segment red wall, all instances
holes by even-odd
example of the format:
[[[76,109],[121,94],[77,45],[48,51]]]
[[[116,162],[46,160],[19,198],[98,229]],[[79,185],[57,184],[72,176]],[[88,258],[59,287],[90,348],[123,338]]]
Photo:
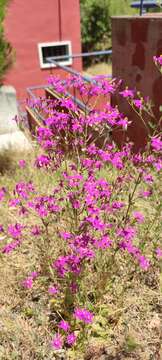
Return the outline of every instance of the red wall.
[[[113,50],[112,59],[112,68],[113,76],[119,79],[123,79],[123,89],[127,86],[131,89],[135,89],[140,92],[146,98],[148,95],[154,105],[153,109],[156,121],[159,119],[159,107],[162,103],[162,77],[160,73],[157,69],[153,61],[153,56],[162,54],[162,18],[160,14],[147,15],[149,16],[133,17],[112,17],[112,46]],[[127,133],[123,133],[123,138],[118,133],[118,138],[119,142],[124,141],[126,136],[129,136],[130,140],[134,142],[135,146],[134,147],[135,151],[145,147],[149,135],[145,127],[140,119],[128,104],[126,100],[122,98],[118,93],[113,98],[113,105],[117,104],[121,112],[123,112],[132,122]],[[145,115],[145,120],[149,121],[153,119]]]
[[[17,91],[18,98],[22,98],[26,97],[26,88],[35,85],[46,84],[48,76],[52,72],[48,69],[41,69],[40,67],[38,53],[38,43],[70,40],[72,44],[72,53],[81,53],[80,22],[80,15],[79,0],[60,0],[61,10],[61,27],[59,27],[59,0],[12,0],[9,6],[5,21],[5,31],[7,39],[10,41],[16,53],[15,62],[12,68],[7,75],[5,80],[5,84],[9,84],[15,87]],[[82,70],[81,58],[73,60],[72,67],[78,71]],[[59,73],[63,78],[66,73],[54,68],[52,70],[53,74]]]

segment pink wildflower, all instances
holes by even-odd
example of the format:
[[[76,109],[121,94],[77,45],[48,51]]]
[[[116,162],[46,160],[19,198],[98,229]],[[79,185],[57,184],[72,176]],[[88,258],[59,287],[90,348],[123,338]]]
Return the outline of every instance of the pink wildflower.
[[[16,198],[14,199],[10,199],[9,202],[9,207],[14,207],[20,204],[21,201],[20,198]]]
[[[48,293],[51,295],[55,295],[59,292],[58,291],[57,287],[53,286],[51,286],[50,288],[49,286]]]
[[[144,219],[144,218],[143,214],[137,211],[134,211],[133,214],[134,217],[138,223],[143,223]]]
[[[19,164],[20,168],[24,168],[26,165],[26,161],[22,159],[23,160],[19,160]]]
[[[124,207],[125,205],[125,203],[117,201],[114,201],[112,204],[112,209],[118,210]]]
[[[147,174],[143,176],[144,181],[149,184],[152,184],[154,180],[152,175],[151,174]]]
[[[37,278],[39,274],[39,273],[35,271],[31,272],[31,273],[25,280],[24,279],[22,283],[23,287],[28,288],[26,289],[31,289],[33,286],[33,280]]]
[[[71,282],[70,287],[71,290],[74,295],[78,290],[78,286],[76,282]]]
[[[122,91],[121,90],[120,95],[121,95],[125,98],[133,98],[134,96],[134,91],[129,89],[126,89]]]
[[[138,109],[142,110],[143,108],[143,104],[141,99],[134,99],[134,104]]]
[[[61,320],[58,326],[59,328],[64,330],[65,332],[69,331],[70,327],[69,323],[67,321]]]
[[[161,137],[153,137],[151,140],[151,144],[153,149],[156,151],[162,151],[162,142],[160,138]]]
[[[2,253],[6,253],[7,254],[11,252],[17,248],[19,245],[20,247],[20,242],[21,244],[20,240],[15,240],[17,241],[14,241],[4,246],[2,250]]]
[[[161,258],[162,256],[162,249],[158,248],[157,247],[156,252],[157,258]]]
[[[109,237],[105,235],[106,236],[103,236],[99,241],[98,239],[95,243],[96,248],[106,249],[107,248],[111,246],[112,245],[112,241]]]
[[[69,346],[73,346],[76,341],[77,338],[75,334],[74,333],[70,333],[70,335],[69,333],[66,339],[66,341]]]
[[[71,238],[71,234],[68,232],[60,232],[61,239],[62,238],[65,240],[67,240]]]
[[[155,64],[157,64],[161,66],[162,66],[162,55],[158,56],[160,57],[156,56],[153,56],[153,61],[154,59]]]
[[[39,236],[41,234],[41,230],[39,226],[36,225],[32,227],[31,230],[31,234],[35,236]]]
[[[63,340],[60,334],[56,334],[54,338],[52,339],[51,343],[52,347],[53,347],[57,350],[61,349],[63,345]]]
[[[25,279],[25,281],[24,279],[22,283],[23,287],[25,287],[27,289],[31,289],[33,286],[33,281],[32,277],[29,277]]]
[[[92,313],[85,309],[77,308],[74,313],[74,316],[75,318],[80,320],[87,324],[91,323],[93,320],[94,315]]]
[[[35,271],[31,272],[32,273],[28,276],[31,277],[33,279],[37,278],[39,274],[38,272]]]
[[[18,223],[14,224],[12,224],[8,226],[8,230],[9,236],[10,234],[13,238],[17,239],[20,238],[20,237],[22,234],[23,225],[22,225]]]
[[[148,259],[147,259],[142,255],[141,255],[137,257],[139,261],[140,267],[144,270],[148,270],[148,269],[150,265],[150,263]]]
[[[136,232],[135,228],[131,227],[125,227],[124,229],[120,228],[117,231],[117,235],[126,239],[127,240],[131,240],[135,237],[136,233]]]
[[[162,160],[160,159],[157,160],[157,161],[153,163],[153,164],[157,171],[160,171],[162,168]]]
[[[6,189],[3,187],[1,188],[0,189],[0,200],[1,202],[4,198],[6,193]]]
[[[146,198],[150,197],[152,194],[152,190],[151,189],[149,190],[141,191],[140,194],[141,197]]]
[[[38,156],[35,163],[38,168],[46,167],[50,164],[50,160],[48,156],[44,155],[39,155],[41,156]]]

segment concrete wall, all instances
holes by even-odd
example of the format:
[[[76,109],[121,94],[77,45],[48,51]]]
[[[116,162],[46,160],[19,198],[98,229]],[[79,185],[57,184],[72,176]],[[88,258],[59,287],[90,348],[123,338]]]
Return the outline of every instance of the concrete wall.
[[[13,67],[6,77],[5,84],[13,85],[16,89],[18,98],[22,98],[26,97],[25,89],[33,85],[38,85],[47,83],[47,78],[51,72],[54,73],[59,73],[65,78],[65,73],[57,69],[48,70],[40,68],[38,53],[38,43],[68,40],[72,41],[72,53],[81,53],[80,20],[80,13],[79,0],[25,0],[12,0],[9,4],[7,15],[5,21],[5,32],[8,39],[11,43],[16,52],[16,60]],[[81,59],[75,59],[73,62],[73,66],[76,70],[81,71],[82,67]]]
[[[16,93],[15,89],[11,86],[3,86],[1,87],[0,88],[0,135],[8,133],[11,133],[17,130],[18,130],[17,126],[15,121],[11,120],[18,114],[16,102]]]
[[[149,96],[154,104],[154,113],[157,120],[159,117],[159,107],[162,103],[162,77],[153,62],[153,56],[162,54],[162,17],[158,14],[150,15],[139,17],[112,17],[112,45],[113,51],[112,60],[113,66],[112,70],[113,76],[118,78],[123,79],[123,89],[126,85],[131,89],[136,89],[141,92],[144,96]],[[120,95],[113,97],[113,103],[119,105],[120,110],[126,114],[132,122],[132,124],[128,133],[131,140],[135,141],[135,150],[145,146],[147,139],[147,133],[142,123],[138,118],[124,99]],[[117,138],[121,140],[121,135]]]
[[[32,149],[32,147],[29,141],[26,137],[22,131],[20,131],[15,121],[13,120],[18,113],[16,101],[16,92],[14,88],[10,86],[3,86],[1,87],[0,88],[0,152],[4,152],[6,150],[10,150],[15,152],[28,151]]]

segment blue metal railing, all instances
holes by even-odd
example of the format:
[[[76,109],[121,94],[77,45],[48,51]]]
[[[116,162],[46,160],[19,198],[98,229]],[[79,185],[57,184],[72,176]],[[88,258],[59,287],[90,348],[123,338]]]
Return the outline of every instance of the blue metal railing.
[[[57,67],[61,68],[63,70],[67,73],[77,76],[81,77],[83,80],[89,83],[94,83],[97,81],[96,80],[89,76],[85,75],[83,75],[70,67],[62,65],[58,60],[63,60],[71,58],[76,58],[94,56],[106,55],[110,55],[112,54],[112,50],[106,50],[104,51],[98,51],[87,53],[82,53],[70,55],[51,57],[47,57],[46,59],[49,64],[54,65]],[[49,84],[44,84],[46,85],[38,85],[26,88],[28,96],[34,100],[35,100],[39,97],[34,94],[34,92],[38,90],[42,92],[43,89],[43,91],[48,88],[52,90],[53,90],[52,86],[49,86]],[[88,106],[75,96],[75,92],[74,91],[74,96],[68,92],[66,92],[65,96],[70,96],[73,101],[77,104],[80,109],[87,112],[87,114],[90,110]],[[33,111],[38,118],[42,123],[44,119],[43,116],[34,109],[33,110]],[[111,74],[106,76],[111,78]]]
[[[99,51],[89,52],[74,54],[68,55],[64,55],[52,57],[50,58],[55,60],[62,59],[77,58],[84,57],[97,56],[106,55],[110,55],[112,54],[112,50],[106,50],[102,51]]]
[[[67,66],[62,65],[58,60],[66,60],[72,58],[88,57],[92,56],[111,55],[112,55],[112,50],[105,50],[103,51],[98,51],[86,53],[82,53],[69,55],[60,56],[52,57],[47,57],[46,60],[47,62],[52,64],[60,68],[66,72],[67,72],[74,75],[79,76],[84,80],[87,82],[91,83],[95,81],[89,76],[85,75],[81,75],[80,73],[73,69]],[[107,76],[111,78],[111,75],[107,75]]]
[[[112,50],[106,50],[102,51],[98,51],[86,53],[81,53],[69,55],[60,56],[52,57],[47,57],[46,60],[49,64],[54,65],[60,68],[66,72],[73,75],[81,77],[83,80],[89,83],[94,83],[97,81],[92,78],[92,77],[85,75],[83,75],[77,71],[68,66],[65,66],[61,64],[58,60],[63,60],[71,58],[76,58],[94,56],[106,55],[110,55],[112,54]],[[47,88],[51,88],[48,83],[47,85],[41,85],[29,87],[27,89],[27,93],[33,100],[37,99],[37,97],[34,93],[35,90],[44,90]],[[85,104],[77,98],[76,97],[71,95],[70,93],[66,92],[66,95],[71,97],[74,102],[78,105],[80,109],[89,111],[89,108],[85,106]],[[107,77],[112,77],[108,73]]]
[[[133,8],[137,8],[140,9],[140,15],[142,15],[142,14],[150,9],[157,8],[161,6],[162,6],[162,1],[158,2],[160,1],[154,0],[137,0],[139,1],[134,1],[131,3],[131,7]]]
[[[41,85],[29,87],[26,89],[27,93],[29,96],[30,97],[34,100],[38,99],[36,98],[38,97],[34,94],[34,90],[40,90],[44,89],[42,90],[48,89],[48,88],[52,90],[53,88],[47,84],[45,85]],[[86,111],[89,111],[89,108],[82,103],[84,102],[82,102],[74,96],[73,96],[68,92],[66,92],[65,95],[70,97],[74,102],[75,103],[76,103],[81,110],[85,110],[86,108]],[[43,117],[39,114],[40,119],[43,120]]]
[[[86,75],[81,75],[80,73],[73,69],[67,66],[61,64],[57,61],[56,61],[54,57],[47,57],[46,59],[51,65],[55,65],[55,66],[60,68],[66,72],[80,77],[86,81],[91,83],[92,81],[91,77],[90,77]]]

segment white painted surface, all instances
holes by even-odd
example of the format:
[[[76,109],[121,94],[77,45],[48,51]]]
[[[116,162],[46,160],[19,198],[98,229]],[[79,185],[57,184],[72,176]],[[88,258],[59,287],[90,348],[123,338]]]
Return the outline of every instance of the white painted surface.
[[[40,43],[38,45],[38,54],[39,58],[40,66],[42,69],[49,69],[55,67],[56,67],[56,65],[51,63],[44,63],[43,58],[42,48],[45,47],[52,47],[62,45],[67,45],[68,47],[68,54],[65,54],[65,56],[71,56],[72,54],[72,48],[71,41],[62,41],[58,42],[54,42]],[[59,61],[58,59],[57,62],[64,66],[71,65],[72,65],[72,58],[70,58],[68,59]]]
[[[29,141],[26,137],[22,131],[20,131],[16,123],[13,119],[18,115],[18,112],[16,98],[16,93],[15,89],[11,86],[4,86],[0,87],[0,151],[8,150],[17,151],[27,151],[32,149],[32,147]]]

